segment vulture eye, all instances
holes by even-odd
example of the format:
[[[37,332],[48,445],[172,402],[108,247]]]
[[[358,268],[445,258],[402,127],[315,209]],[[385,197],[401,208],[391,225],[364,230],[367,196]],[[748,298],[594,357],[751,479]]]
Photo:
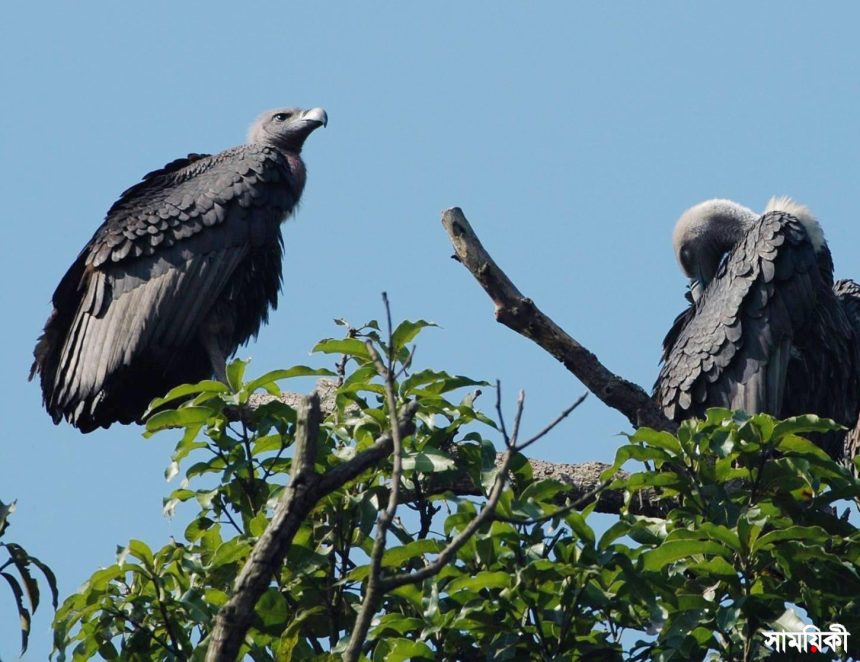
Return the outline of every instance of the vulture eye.
[[[273,119],[279,122],[283,122],[291,117],[292,113],[278,113],[274,115]]]

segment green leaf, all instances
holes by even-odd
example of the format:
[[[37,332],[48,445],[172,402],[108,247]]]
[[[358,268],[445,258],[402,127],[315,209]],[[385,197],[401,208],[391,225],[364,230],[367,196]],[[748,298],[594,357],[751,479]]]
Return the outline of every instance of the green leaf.
[[[718,579],[739,585],[738,571],[735,566],[722,557],[717,556],[708,559],[704,561],[691,563],[687,567],[688,571],[700,574],[703,578],[711,580]]]
[[[364,341],[356,338],[347,338],[343,339],[328,339],[321,341],[314,346],[311,352],[317,352],[329,354],[342,354],[359,359],[363,362],[371,360],[371,355]]]
[[[629,460],[636,460],[642,462],[650,460],[656,462],[659,467],[665,462],[669,462],[673,459],[672,455],[661,449],[656,447],[651,447],[631,445],[625,445],[618,449],[613,467],[620,467]]]
[[[377,623],[370,632],[370,639],[376,639],[390,632],[394,632],[401,636],[411,632],[421,632],[425,624],[423,620],[415,617],[411,617],[398,613],[388,613],[382,615]]]
[[[400,568],[407,564],[406,562],[416,557],[426,554],[435,554],[442,550],[444,545],[440,540],[429,539],[419,539],[401,546],[392,548],[385,550],[382,562],[382,566]]]
[[[671,563],[701,555],[708,556],[719,556],[731,558],[731,552],[723,545],[715,542],[691,540],[667,540],[655,549],[647,551],[643,556],[643,568],[647,571],[661,570]]]
[[[221,544],[215,551],[210,561],[209,565],[214,568],[220,566],[230,564],[246,558],[250,550],[250,544],[246,541],[238,538],[234,538]]]
[[[424,599],[423,592],[413,584],[407,584],[394,589],[390,593],[390,595],[395,596],[406,601],[411,607],[420,613],[424,607]]]
[[[112,565],[101,569],[92,574],[87,583],[90,590],[97,591],[103,591],[107,587],[109,583],[126,573],[126,571],[123,566],[124,562],[124,556],[122,552],[126,552],[127,548],[122,548],[121,554],[121,559],[118,564]]]
[[[771,549],[776,543],[788,540],[794,540],[799,541],[803,540],[812,541],[817,541],[823,546],[829,541],[830,536],[823,528],[819,527],[790,526],[786,528],[768,532],[760,536],[753,544],[751,550],[753,554],[766,550]]]
[[[626,487],[628,491],[633,492],[651,487],[672,488],[679,490],[683,490],[689,483],[685,476],[680,475],[671,471],[634,473],[625,480],[617,481],[615,485]]]
[[[106,660],[110,660],[117,659],[119,656],[118,652],[115,647],[111,641],[101,641],[99,643],[98,650],[99,654],[102,658]]]
[[[291,621],[287,628],[281,635],[276,648],[277,655],[276,659],[288,661],[303,659],[295,654],[296,649],[301,639],[302,629],[306,621],[319,616],[326,612],[326,608],[322,606],[317,606],[301,610]],[[328,661],[328,657],[317,657],[314,659]]]
[[[823,460],[831,460],[825,451],[809,440],[792,433],[781,434],[777,447],[780,452],[811,456]]]
[[[226,365],[226,374],[228,385],[233,393],[237,392],[242,388],[244,375],[250,360],[245,360],[237,358]]]
[[[733,417],[733,412],[729,409],[717,407],[713,407],[708,409],[707,408],[704,424],[705,427],[721,426],[726,423],[731,421]]]
[[[214,523],[212,520],[207,517],[198,517],[191,522],[186,528],[184,534],[186,539],[190,542],[194,542],[200,539],[206,531],[210,529]]]
[[[292,439],[276,433],[258,437],[253,440],[252,455],[255,457],[264,453],[281,450],[287,445],[292,442]]]
[[[601,536],[598,542],[598,548],[601,550],[605,550],[617,539],[627,534],[630,529],[630,523],[623,519],[619,519],[607,529]]]
[[[430,648],[425,643],[404,638],[387,638],[378,642],[374,650],[372,658],[373,662],[403,662],[407,660],[435,660],[436,656]]]
[[[49,566],[37,558],[32,556],[28,556],[29,562],[38,567],[45,577],[52,595],[52,606],[56,611],[58,604],[58,591],[56,578],[54,573]]]
[[[437,324],[423,320],[401,322],[393,332],[391,341],[392,347],[395,351],[399,351],[412,341],[424,328],[431,327],[437,327]]]
[[[146,420],[146,436],[150,436],[153,433],[164,429],[206,424],[214,412],[210,407],[190,406],[184,408],[162,411],[155,414]]]
[[[778,439],[789,434],[797,435],[809,432],[827,432],[844,429],[844,427],[829,419],[823,418],[813,414],[791,417],[777,423],[773,431],[773,438]]]
[[[154,558],[150,547],[140,540],[131,539],[126,547],[126,548],[134,557],[142,561],[147,569],[154,570]]]
[[[144,414],[144,418],[154,410],[169,402],[182,398],[203,393],[210,393],[214,395],[229,392],[228,386],[220,382],[211,380],[205,380],[194,384],[185,384],[177,386],[172,389],[163,397],[154,399],[150,404],[147,410]]]
[[[321,368],[312,368],[305,366],[299,365],[286,369],[274,370],[266,373],[258,378],[252,380],[245,385],[245,389],[250,393],[262,388],[279,380],[283,380],[297,377],[318,376],[335,376],[335,373],[330,370]]]
[[[24,606],[23,599],[23,592],[17,581],[11,574],[4,572],[0,572],[0,574],[7,582],[12,590],[15,602],[18,610],[21,635],[21,654],[27,651],[30,630],[31,620],[30,614]]]
[[[737,553],[741,553],[742,549],[741,542],[737,533],[725,526],[709,522],[704,522],[700,528],[701,533],[705,535],[709,538],[723,544],[731,550]]]
[[[257,538],[263,534],[269,522],[265,509],[263,509],[251,519],[248,525],[248,530],[251,536]]]
[[[441,451],[428,448],[421,452],[404,454],[402,458],[402,467],[404,471],[417,471],[423,473],[430,473],[441,472],[456,469],[456,462],[449,456]]]
[[[541,480],[537,480],[526,486],[518,498],[522,501],[526,501],[531,500],[544,503],[552,503],[554,498],[566,490],[566,486],[559,481],[551,479],[545,479]]]
[[[631,539],[643,545],[654,546],[662,544],[667,536],[667,523],[665,519],[640,516],[635,516],[632,521],[632,525],[629,526],[629,535]]]
[[[260,618],[264,628],[273,630],[280,632],[287,620],[287,616],[288,612],[287,603],[283,595],[275,587],[270,587],[263,594],[257,602],[254,608],[255,611]]]
[[[585,543],[589,547],[593,546],[595,542],[595,535],[593,530],[588,524],[585,517],[577,511],[573,510],[566,514],[565,519],[578,539]]]
[[[664,431],[658,431],[647,427],[643,427],[636,430],[634,434],[627,436],[631,441],[644,443],[654,447],[662,449],[676,455],[681,453],[681,446],[679,440],[673,435]]]
[[[476,591],[487,588],[507,588],[512,584],[513,578],[509,572],[503,572],[481,571],[472,576],[465,576],[454,580],[445,587],[445,592],[456,598],[456,593],[460,591]]]
[[[201,441],[196,440],[203,426],[203,422],[195,425],[188,425],[181,439],[177,444],[171,457],[172,462],[177,465],[176,469],[178,472],[178,463],[194,450],[198,448],[205,448],[207,444]],[[168,476],[170,470],[164,475]]]
[[[35,613],[39,604],[39,590],[36,582],[29,571],[29,567],[31,559],[21,546],[14,543],[9,543],[5,545],[10,555],[12,562],[15,566],[24,584],[24,588],[29,602],[31,612]]]

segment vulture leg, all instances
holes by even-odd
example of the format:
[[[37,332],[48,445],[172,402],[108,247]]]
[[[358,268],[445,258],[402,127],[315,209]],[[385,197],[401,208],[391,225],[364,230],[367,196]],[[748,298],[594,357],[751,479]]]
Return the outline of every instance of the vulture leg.
[[[202,342],[211,364],[212,370],[216,380],[227,383],[226,364],[228,356],[219,342],[216,334],[204,332],[202,334]]]
[[[226,357],[223,351],[220,350],[216,343],[209,343],[206,348],[211,362],[212,363],[213,373],[217,381],[228,383],[226,372]]]

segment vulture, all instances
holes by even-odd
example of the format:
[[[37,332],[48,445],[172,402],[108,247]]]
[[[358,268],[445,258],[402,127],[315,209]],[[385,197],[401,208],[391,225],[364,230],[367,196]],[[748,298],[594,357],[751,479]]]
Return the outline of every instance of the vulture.
[[[226,358],[256,333],[276,306],[281,283],[283,246],[280,225],[298,205],[307,174],[300,153],[308,135],[328,121],[324,109],[282,108],[263,113],[249,128],[247,143],[213,155],[192,153],[144,176],[142,181],[123,192],[59,283],[52,297],[53,309],[36,344],[30,378],[40,377],[44,405],[56,424],[64,419],[84,432],[119,423],[139,422],[150,401],[180,384],[216,377],[224,380]]]
[[[692,207],[681,216],[673,232],[674,253],[684,273],[690,278],[689,307],[678,316],[664,340],[661,364],[653,395],[667,417],[676,421],[703,415],[705,408],[717,406],[744,410],[749,413],[768,413],[781,418],[810,413],[830,418],[852,430],[856,427],[860,405],[860,285],[850,280],[833,281],[833,262],[820,225],[809,209],[785,197],[771,199],[762,216],[730,200],[712,199]],[[855,432],[818,435],[817,441],[834,459],[853,457]]]

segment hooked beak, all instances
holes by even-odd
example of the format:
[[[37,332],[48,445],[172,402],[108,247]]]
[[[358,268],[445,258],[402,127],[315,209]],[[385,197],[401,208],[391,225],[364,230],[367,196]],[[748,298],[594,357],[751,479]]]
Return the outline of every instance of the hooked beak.
[[[701,274],[697,272],[696,276],[690,279],[688,286],[688,294],[692,303],[697,304],[699,301],[707,286],[707,282]]]
[[[327,112],[322,108],[317,107],[310,109],[303,112],[300,119],[307,122],[313,122],[324,127],[327,126]]]

